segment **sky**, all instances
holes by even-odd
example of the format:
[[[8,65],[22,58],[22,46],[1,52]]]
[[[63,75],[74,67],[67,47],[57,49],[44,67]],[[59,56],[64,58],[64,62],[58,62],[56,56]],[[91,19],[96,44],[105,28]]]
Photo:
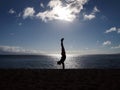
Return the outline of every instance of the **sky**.
[[[120,0],[0,0],[0,54],[54,54],[58,54],[61,52],[60,39],[64,37],[65,38],[64,43],[64,44],[67,54],[107,54],[120,53],[120,14],[119,10],[120,6]]]

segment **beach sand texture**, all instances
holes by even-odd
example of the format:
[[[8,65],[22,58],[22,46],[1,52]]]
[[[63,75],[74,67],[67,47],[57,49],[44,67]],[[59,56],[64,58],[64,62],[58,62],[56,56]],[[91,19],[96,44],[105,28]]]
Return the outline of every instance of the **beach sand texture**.
[[[120,90],[120,70],[115,69],[111,70],[113,69],[68,69],[64,70],[60,69],[24,69],[1,69],[0,72],[0,90],[23,90],[21,89],[28,90],[64,90]]]

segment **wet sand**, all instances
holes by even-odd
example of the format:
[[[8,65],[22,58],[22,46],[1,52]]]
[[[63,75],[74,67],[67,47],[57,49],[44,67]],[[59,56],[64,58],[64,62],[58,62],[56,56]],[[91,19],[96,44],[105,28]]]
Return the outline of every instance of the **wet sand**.
[[[75,69],[59,70],[57,69],[0,69],[0,90],[19,90],[23,89],[28,90],[120,90],[120,70],[114,69],[113,70],[111,69]]]

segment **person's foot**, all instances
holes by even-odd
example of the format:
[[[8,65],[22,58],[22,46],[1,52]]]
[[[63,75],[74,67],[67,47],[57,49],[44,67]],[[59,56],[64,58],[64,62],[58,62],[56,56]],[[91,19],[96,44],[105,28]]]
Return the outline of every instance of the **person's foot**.
[[[61,38],[61,41],[65,40],[63,39],[65,38]]]

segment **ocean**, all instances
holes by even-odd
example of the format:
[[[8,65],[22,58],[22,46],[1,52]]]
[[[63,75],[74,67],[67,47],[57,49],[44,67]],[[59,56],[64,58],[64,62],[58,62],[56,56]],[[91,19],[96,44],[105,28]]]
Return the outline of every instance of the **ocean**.
[[[52,55],[48,56],[49,55],[0,55],[0,69],[19,69],[23,68],[24,69],[62,69],[62,66],[61,65],[57,65],[57,61],[59,61],[60,57],[61,56],[56,56]],[[73,55],[67,56],[65,63],[65,68],[68,69],[120,69],[120,54],[111,54],[109,55],[79,55],[79,56],[77,55]]]

